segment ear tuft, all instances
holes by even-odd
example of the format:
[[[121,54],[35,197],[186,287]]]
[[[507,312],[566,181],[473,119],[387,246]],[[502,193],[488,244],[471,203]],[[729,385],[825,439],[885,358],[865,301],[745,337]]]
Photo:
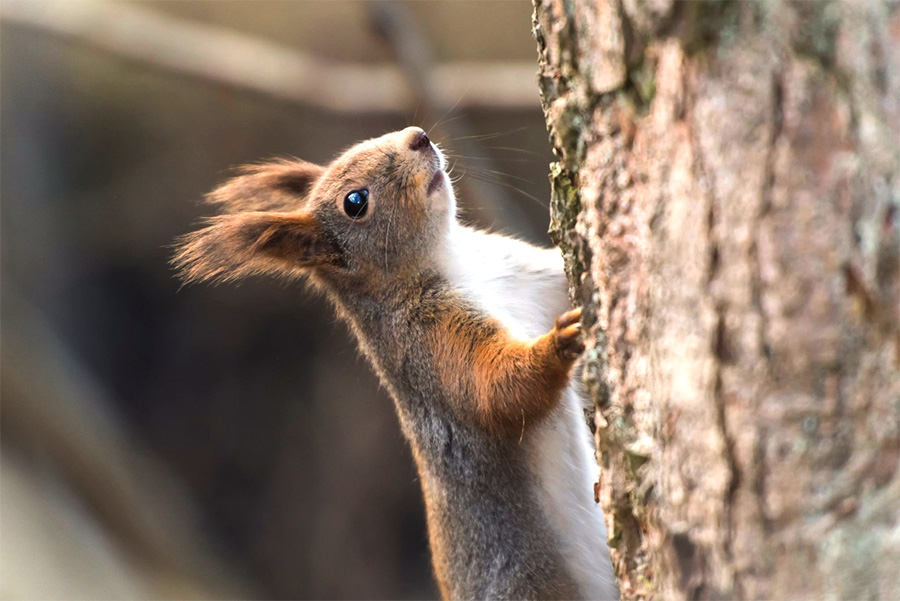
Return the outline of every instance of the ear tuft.
[[[271,274],[293,276],[302,274],[306,268],[321,266],[338,266],[342,264],[340,250],[322,231],[317,220],[309,213],[249,212],[215,217],[202,229],[179,238],[175,245],[176,251],[172,263],[185,283],[205,281],[225,282],[256,274]]]
[[[290,211],[300,209],[316,182],[325,171],[325,167],[299,160],[286,160],[282,159],[260,164],[246,165],[237,169],[239,175],[229,180],[208,194],[206,198],[207,202],[221,207],[224,212],[232,213],[244,211]]]

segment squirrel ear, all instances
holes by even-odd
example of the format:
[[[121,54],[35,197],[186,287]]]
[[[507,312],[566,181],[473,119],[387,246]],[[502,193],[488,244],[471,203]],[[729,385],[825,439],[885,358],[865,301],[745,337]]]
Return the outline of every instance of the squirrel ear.
[[[206,196],[207,202],[221,206],[224,212],[255,211],[289,211],[298,209],[307,197],[313,186],[325,171],[325,167],[295,159],[296,160],[278,160],[260,164],[248,165],[238,168],[239,175],[219,186]]]
[[[172,262],[186,283],[201,281],[232,281],[248,275],[259,274],[300,275],[304,268],[327,265],[340,266],[342,261],[339,247],[325,233],[317,219],[310,213],[247,212],[213,217],[205,228],[181,237],[176,243],[176,252]]]

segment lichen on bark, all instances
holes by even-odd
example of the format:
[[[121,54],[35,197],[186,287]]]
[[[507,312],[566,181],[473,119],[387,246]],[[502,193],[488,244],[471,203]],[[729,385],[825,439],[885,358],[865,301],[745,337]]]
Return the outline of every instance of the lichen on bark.
[[[551,218],[549,232],[552,242],[558,246],[562,252],[567,276],[570,282],[580,282],[585,267],[577,257],[575,244],[572,238],[574,234],[576,222],[581,209],[580,199],[572,177],[562,166],[558,161],[550,164],[550,173],[551,193],[550,210]],[[576,286],[570,285],[570,296],[574,297]]]

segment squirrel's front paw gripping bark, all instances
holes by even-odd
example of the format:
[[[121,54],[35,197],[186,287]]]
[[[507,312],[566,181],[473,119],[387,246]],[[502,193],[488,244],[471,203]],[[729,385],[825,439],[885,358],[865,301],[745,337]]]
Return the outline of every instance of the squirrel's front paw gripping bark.
[[[579,307],[563,314],[556,319],[554,330],[552,331],[555,341],[558,354],[565,360],[573,362],[581,355],[585,348],[582,333],[581,321],[582,309]]]
[[[459,346],[453,346],[439,363],[443,368],[447,391],[459,391],[459,406],[470,406],[479,425],[495,435],[521,437],[523,423],[536,423],[558,406],[574,363],[585,347],[581,337],[581,308],[560,315],[552,330],[530,341],[513,340],[505,330],[493,329],[491,335],[477,336],[475,340]],[[451,336],[441,336],[442,341],[456,338]],[[463,383],[471,377],[471,386]],[[478,330],[470,330],[469,335]]]

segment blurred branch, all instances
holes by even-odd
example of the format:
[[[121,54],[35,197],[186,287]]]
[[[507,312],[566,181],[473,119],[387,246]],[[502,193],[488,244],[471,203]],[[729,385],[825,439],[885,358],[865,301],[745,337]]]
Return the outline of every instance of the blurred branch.
[[[62,36],[147,65],[214,83],[261,94],[284,101],[309,104],[329,111],[353,113],[372,112],[394,112],[406,110],[413,95],[400,69],[389,65],[350,64],[326,60],[277,43],[218,27],[189,22],[126,3],[55,0],[36,2],[25,0],[6,0],[0,6],[0,16],[4,22]],[[535,83],[536,69],[533,63],[478,62],[434,65],[430,95],[436,107],[448,109],[461,98],[460,105],[508,109],[539,107],[539,98]]]
[[[465,117],[459,109],[466,101],[472,92],[473,82],[468,82],[448,106],[441,84],[442,76],[434,62],[431,45],[411,13],[403,3],[390,0],[373,0],[368,3],[369,12],[373,28],[389,45],[411,88],[419,92],[419,105],[416,112],[422,115],[421,121],[439,119],[431,129],[444,129],[453,146],[452,150],[461,156],[463,161],[477,157],[481,161],[480,169],[489,173],[501,174],[489,157],[483,156]],[[479,205],[466,207],[473,211],[482,213],[485,220],[491,223],[501,223],[513,231],[520,232],[528,231],[530,223],[518,210],[508,194],[499,187],[503,184],[490,184],[480,179],[469,177],[460,181],[468,190],[472,198],[479,198]],[[507,83],[496,79],[491,83],[495,89],[506,87]],[[523,81],[533,83],[534,78],[517,75]]]

